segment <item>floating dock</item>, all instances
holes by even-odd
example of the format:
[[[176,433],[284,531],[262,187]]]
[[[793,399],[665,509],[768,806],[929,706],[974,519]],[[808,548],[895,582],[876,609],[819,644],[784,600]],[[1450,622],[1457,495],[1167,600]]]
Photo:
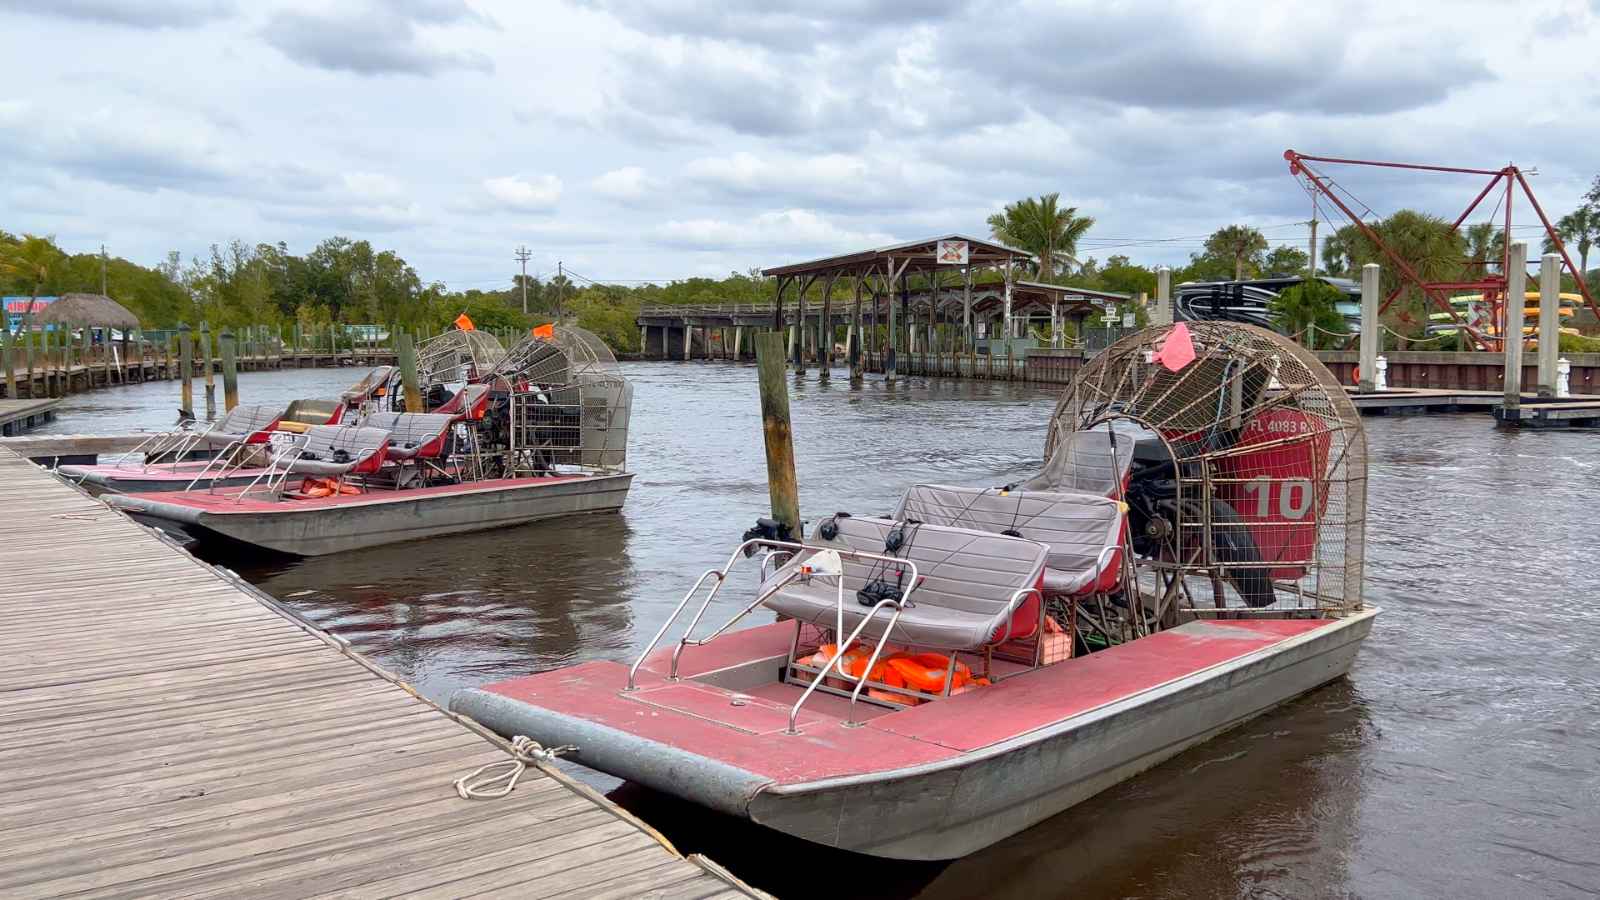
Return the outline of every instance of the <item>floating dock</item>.
[[[23,400],[9,399],[0,401],[0,436],[17,436],[36,426],[52,421],[55,417],[55,407],[60,404],[60,399],[29,399]]]
[[[592,790],[548,766],[530,767],[512,793],[498,800],[462,800],[452,782],[482,765],[509,759],[498,738],[426,701],[332,637],[295,618],[272,600],[10,452],[0,448],[0,497],[13,537],[0,546],[6,588],[0,595],[0,657],[1,789],[0,896],[397,895],[463,896],[484,891],[529,896],[700,898],[750,895],[711,863],[680,856],[663,838]]]

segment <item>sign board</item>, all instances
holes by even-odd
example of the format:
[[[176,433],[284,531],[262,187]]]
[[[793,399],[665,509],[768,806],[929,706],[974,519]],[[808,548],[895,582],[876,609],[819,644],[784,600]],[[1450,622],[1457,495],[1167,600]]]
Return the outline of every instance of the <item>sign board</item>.
[[[969,242],[962,240],[938,240],[936,246],[936,263],[943,265],[968,265],[970,256]]]
[[[1134,328],[1136,324],[1136,318],[1134,313],[1125,313],[1122,317],[1122,328]]]
[[[1117,313],[1113,310],[1109,310],[1104,315],[1102,319],[1105,324],[1109,326],[1113,326],[1119,323],[1121,319]]]

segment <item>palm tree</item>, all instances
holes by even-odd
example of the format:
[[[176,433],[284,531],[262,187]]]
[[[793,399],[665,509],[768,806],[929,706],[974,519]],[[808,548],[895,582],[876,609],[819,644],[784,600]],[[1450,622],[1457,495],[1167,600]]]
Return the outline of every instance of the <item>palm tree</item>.
[[[1501,266],[1505,253],[1505,234],[1492,222],[1485,221],[1468,226],[1464,234],[1466,258],[1470,276],[1484,277],[1491,271],[1497,271]]]
[[[1458,280],[1468,263],[1467,238],[1444,219],[1411,210],[1400,210],[1386,219],[1371,226],[1390,251],[1405,262],[1423,282],[1446,282]],[[1414,336],[1424,330],[1426,322],[1426,299],[1418,287],[1403,282],[1403,274],[1363,233],[1350,234],[1350,263],[1352,271],[1367,263],[1378,263],[1382,266],[1381,285],[1385,296],[1403,286],[1398,311],[1393,313],[1397,325],[1418,327],[1408,329]]]
[[[30,329],[37,299],[52,270],[65,255],[55,244],[53,236],[40,236],[24,234],[22,238],[12,243],[0,244],[0,273],[30,284],[30,298],[22,319],[21,327]]]
[[[1077,215],[1077,207],[1059,207],[1059,193],[1049,193],[1037,198],[1028,198],[1006,205],[1003,212],[990,215],[987,221],[994,239],[1005,245],[1024,251],[1036,258],[1038,276],[1044,280],[1052,280],[1058,273],[1058,259],[1070,266],[1079,265],[1076,257],[1077,243],[1094,223],[1094,218]]]
[[[1361,238],[1359,229],[1354,225],[1345,225],[1335,230],[1324,238],[1323,249],[1323,270],[1331,277],[1343,277],[1350,273],[1351,249],[1354,243]]]
[[[1559,219],[1556,225],[1556,233],[1566,246],[1576,245],[1579,257],[1579,277],[1586,280],[1588,276],[1587,258],[1592,247],[1600,241],[1600,206],[1586,204]],[[1555,241],[1547,237],[1544,242],[1543,253],[1556,253]],[[1600,190],[1600,180],[1596,187]]]
[[[1216,231],[1207,239],[1204,249],[1206,254],[1224,258],[1231,257],[1234,261],[1236,281],[1243,280],[1246,261],[1258,266],[1260,259],[1268,247],[1267,239],[1256,229],[1241,225],[1230,225]]]

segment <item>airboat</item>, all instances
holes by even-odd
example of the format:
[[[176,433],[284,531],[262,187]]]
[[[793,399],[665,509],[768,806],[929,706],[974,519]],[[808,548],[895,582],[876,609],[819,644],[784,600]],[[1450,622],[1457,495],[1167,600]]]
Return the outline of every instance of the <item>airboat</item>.
[[[314,556],[409,540],[510,526],[570,514],[615,511],[623,506],[633,475],[625,470],[627,430],[632,391],[613,355],[597,336],[576,327],[539,328],[507,351],[491,337],[475,331],[450,331],[419,347],[419,373],[426,411],[374,408],[343,423],[267,430],[260,442],[263,462],[251,463],[236,454],[218,455],[181,490],[110,496],[109,503],[139,519],[194,540],[242,544],[291,555]],[[247,484],[224,486],[249,472]]]
[[[194,482],[196,476],[206,473],[207,487],[240,487],[248,484],[261,474],[267,458],[264,452],[268,438],[274,431],[313,425],[333,425],[358,419],[385,403],[391,381],[398,377],[394,366],[375,367],[335,399],[300,399],[284,404],[240,404],[208,423],[200,423],[184,412],[175,428],[151,434],[115,463],[59,466],[56,474],[79,485],[93,495],[181,490]]]
[[[1002,486],[910,485],[890,516],[832,514],[799,543],[752,531],[719,568],[704,572],[633,663],[594,661],[457,693],[450,707],[501,733],[569,747],[573,761],[823,845],[883,857],[929,861],[960,857],[1015,834],[1189,748],[1347,673],[1378,612],[1361,601],[1367,450],[1360,418],[1338,382],[1312,355],[1271,332],[1241,323],[1203,322],[1149,329],[1124,339],[1090,361],[1064,393],[1048,426],[1044,468],[1031,479]],[[760,610],[777,621],[751,626]]]

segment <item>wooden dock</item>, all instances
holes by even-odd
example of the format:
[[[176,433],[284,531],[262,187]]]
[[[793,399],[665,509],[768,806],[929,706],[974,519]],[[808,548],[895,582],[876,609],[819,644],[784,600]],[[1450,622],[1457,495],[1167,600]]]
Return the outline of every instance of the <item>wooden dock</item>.
[[[1600,428],[1600,398],[1571,398],[1557,401],[1546,400],[1535,403],[1525,403],[1518,410],[1509,411],[1502,406],[1497,405],[1494,411],[1497,421],[1506,426],[1534,428]]]
[[[5,399],[0,401],[0,436],[17,436],[38,425],[46,423],[54,419],[54,409],[61,402],[57,399],[31,399],[25,400]]]
[[[529,768],[511,795],[497,800],[462,800],[451,782],[482,764],[507,759],[499,739],[423,700],[332,637],[289,615],[273,601],[6,450],[0,450],[0,497],[13,537],[0,545],[0,621],[0,734],[0,896],[13,897],[465,895],[484,892],[528,896],[697,898],[747,895],[709,864],[682,857],[646,826],[552,767]]]

